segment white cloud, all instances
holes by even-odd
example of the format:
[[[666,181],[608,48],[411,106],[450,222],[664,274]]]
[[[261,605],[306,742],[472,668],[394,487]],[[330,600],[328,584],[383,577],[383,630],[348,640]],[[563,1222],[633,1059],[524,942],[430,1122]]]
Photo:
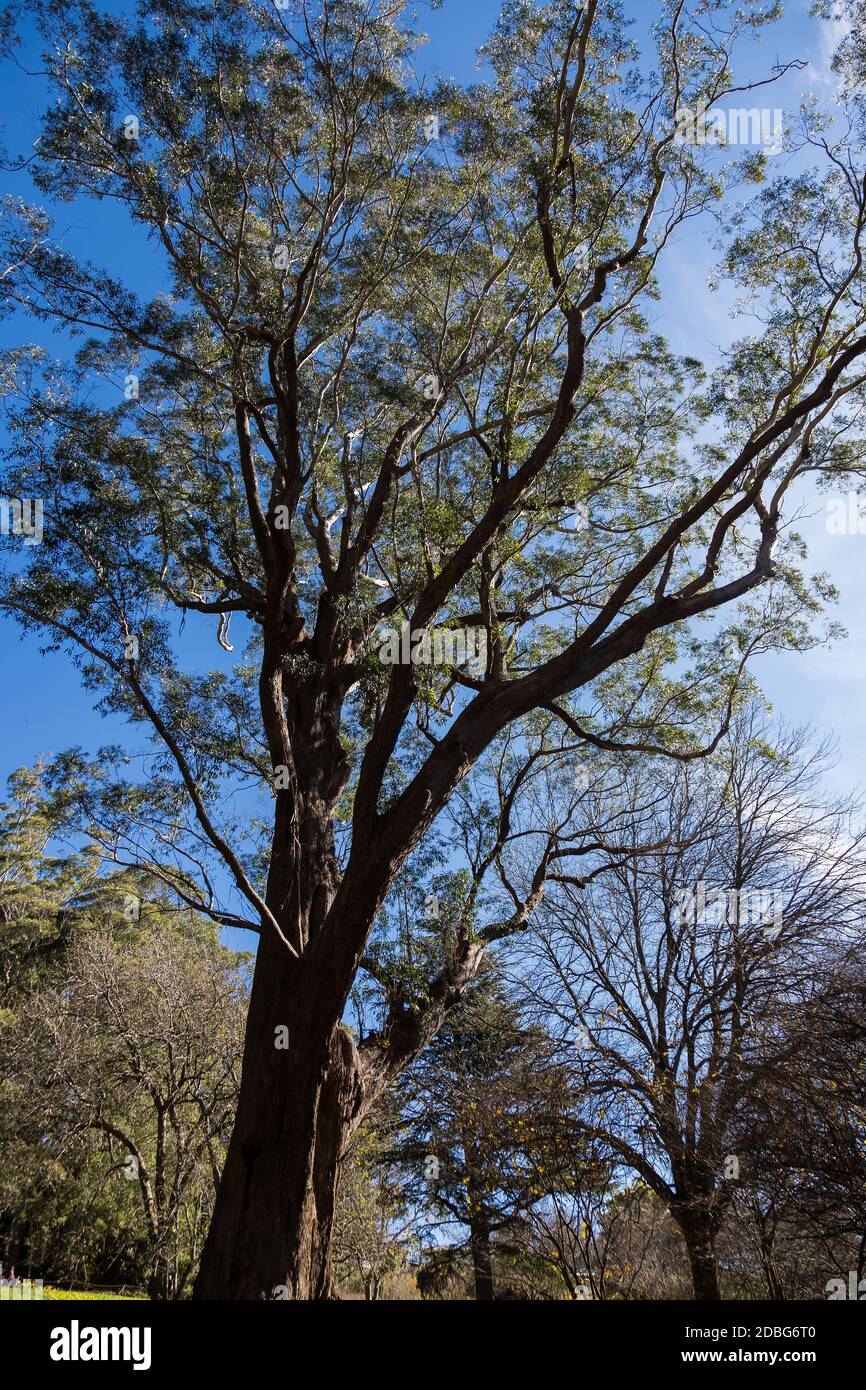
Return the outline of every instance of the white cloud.
[[[848,18],[836,18],[829,20],[818,20],[819,46],[817,58],[809,63],[808,78],[813,85],[829,85],[835,88],[838,84],[838,78],[832,69],[832,60],[840,43],[851,32],[852,24]]]

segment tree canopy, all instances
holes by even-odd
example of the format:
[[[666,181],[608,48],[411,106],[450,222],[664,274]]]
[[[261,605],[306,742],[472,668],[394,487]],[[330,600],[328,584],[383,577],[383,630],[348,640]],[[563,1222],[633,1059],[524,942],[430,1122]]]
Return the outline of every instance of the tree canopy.
[[[830,579],[810,574],[792,516],[800,488],[862,472],[866,334],[861,251],[866,205],[858,29],[839,49],[840,105],[832,117],[809,103],[775,137],[791,158],[772,177],[766,148],[723,159],[714,143],[684,138],[683,113],[770,90],[798,59],[748,80],[737,73],[743,47],[779,17],[775,4],[664,0],[642,44],[618,3],[507,0],[482,54],[486,68],[474,86],[423,78],[415,22],[399,3],[142,0],[133,15],[108,14],[87,0],[33,5],[49,102],[35,148],[15,162],[54,206],[84,198],[120,209],[129,229],[129,267],[119,276],[70,253],[42,209],[9,203],[3,219],[2,305],[17,316],[60,331],[60,360],[26,343],[3,358],[10,436],[3,486],[10,497],[44,501],[44,535],[24,548],[12,527],[0,605],[43,644],[68,652],[100,708],[145,730],[151,745],[142,763],[120,748],[63,754],[54,770],[70,831],[87,834],[115,863],[147,874],[194,912],[260,933],[239,1108],[199,1285],[201,1296],[325,1295],[332,1284],[329,1250],[339,1156],[385,1086],[421,1052],[472,982],[487,947],[527,929],[568,836],[578,796],[555,826],[543,818],[540,778],[611,753],[692,762],[714,754],[751,686],[748,663],[758,653],[806,648],[826,635]],[[653,319],[666,259],[696,218],[723,239],[720,271],[742,295],[744,335],[716,362],[673,350]],[[425,979],[392,978],[367,943],[391,913],[404,876],[461,813],[465,834],[447,871],[464,876]],[[357,1040],[340,1024],[350,993],[365,972],[379,999],[378,1026]],[[508,845],[533,818],[543,829],[536,861],[519,886],[508,873]],[[141,237],[163,266],[164,290],[149,298],[136,285]],[[217,665],[206,671],[190,634],[196,622],[213,634]],[[13,61],[21,52],[14,9],[2,28]],[[285,1057],[272,1046],[278,1027],[294,1039]]]

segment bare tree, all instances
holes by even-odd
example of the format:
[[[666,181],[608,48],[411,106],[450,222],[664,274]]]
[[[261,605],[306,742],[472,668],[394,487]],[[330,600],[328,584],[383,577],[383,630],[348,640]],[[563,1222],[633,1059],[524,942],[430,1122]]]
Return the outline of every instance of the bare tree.
[[[749,1180],[737,1203],[759,1251],[760,1267],[769,1297],[824,1297],[830,1278],[862,1280],[866,1274],[866,1091],[864,1073],[866,979],[864,979],[862,921],[829,940],[794,1010],[784,997],[771,1000],[762,1024],[766,1065],[738,1118],[740,1133],[738,1144],[748,1156]]]
[[[779,1047],[771,1011],[796,1011],[806,1027],[812,978],[826,949],[861,927],[866,890],[863,832],[852,822],[852,804],[828,798],[819,785],[828,750],[810,751],[805,733],[794,730],[772,736],[754,711],[739,718],[713,762],[667,775],[657,764],[635,768],[632,793],[635,852],[601,853],[591,882],[560,873],[539,914],[540,930],[526,945],[534,964],[522,987],[574,1056],[581,1088],[573,1121],[575,1133],[598,1138],[663,1201],[686,1239],[696,1298],[719,1298],[715,1245],[738,1184],[750,1182],[749,1160],[736,1138],[749,1098],[762,1080],[770,1084],[787,1052]],[[775,1140],[770,1109],[764,1117],[768,1145]]]

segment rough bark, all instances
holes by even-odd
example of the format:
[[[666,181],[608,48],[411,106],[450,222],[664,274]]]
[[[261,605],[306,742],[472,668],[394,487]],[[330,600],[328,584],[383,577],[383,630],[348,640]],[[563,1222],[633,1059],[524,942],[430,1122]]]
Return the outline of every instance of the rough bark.
[[[263,935],[258,954],[251,997],[238,1111],[193,1297],[200,1299],[326,1299],[334,1296],[331,1238],[340,1155],[360,1108],[361,1087],[354,1042],[338,1022],[343,1002],[324,999],[278,940]],[[290,1028],[288,1049],[276,1047],[277,1029]]]
[[[471,1225],[470,1231],[471,1235],[470,1244],[472,1258],[476,1301],[493,1301],[495,1297],[489,1230],[485,1223],[477,1222]]]
[[[675,1213],[674,1217],[683,1235],[685,1241],[696,1301],[721,1301],[718,1277],[717,1259],[715,1248],[715,1233],[711,1219],[700,1212]]]

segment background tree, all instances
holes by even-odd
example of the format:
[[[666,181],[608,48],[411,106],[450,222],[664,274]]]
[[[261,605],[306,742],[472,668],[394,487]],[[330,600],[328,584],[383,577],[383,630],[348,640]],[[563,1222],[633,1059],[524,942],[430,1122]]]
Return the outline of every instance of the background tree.
[[[101,858],[93,845],[80,851],[52,854],[63,827],[45,783],[44,768],[20,768],[8,779],[9,800],[0,806],[0,1002],[10,1006],[25,991],[45,980],[65,959],[76,925],[104,920],[123,903],[116,884],[109,890],[100,876]]]
[[[45,1085],[51,1066],[60,1065],[49,1036],[38,1021],[42,1008],[55,1009],[48,1001],[70,1000],[79,950],[104,932],[129,944],[137,921],[170,933],[178,929],[177,912],[134,869],[109,870],[97,843],[69,841],[64,820],[63,799],[52,790],[49,765],[19,769],[9,780],[9,798],[0,810],[0,977],[2,992],[0,1051],[4,1060],[0,1125],[0,1258],[5,1267],[64,1282],[143,1286],[150,1272],[150,1244],[138,1183],[122,1182],[105,1144],[105,1133],[89,1127],[83,1110],[46,1102]],[[92,1057],[112,1055],[113,1042],[103,1035],[99,1018],[93,1017]],[[199,1191],[198,1239],[212,1203],[214,1181]],[[183,1245],[188,1233],[176,1230],[177,1248],[196,1261],[195,1245]],[[89,1079],[92,1097],[100,1074],[95,1068]]]
[[[112,934],[96,931],[80,935],[71,948],[69,965],[54,987],[35,992],[22,1002],[17,1020],[3,1032],[5,1088],[16,1128],[14,1142],[20,1145],[29,1135],[39,1151],[39,1164],[49,1180],[85,1147],[93,1163],[94,1148],[86,1145],[88,1135],[98,1138],[102,1181],[136,1194],[140,1206],[147,1288],[152,1298],[179,1298],[197,1265],[223,1161],[239,1085],[239,1060],[246,1000],[246,986],[231,955],[213,941],[211,928],[167,928],[154,913],[143,915],[140,927],[124,929],[122,915]]]
[[[851,804],[827,799],[818,782],[826,755],[810,750],[804,733],[793,730],[771,738],[754,711],[740,718],[712,761],[657,781],[658,766],[636,773],[631,793],[632,837],[644,852],[601,853],[600,874],[590,883],[565,874],[542,905],[539,930],[529,946],[535,967],[523,976],[522,989],[577,1057],[581,1083],[574,1129],[603,1143],[664,1202],[685,1238],[697,1299],[720,1297],[715,1244],[738,1184],[756,1176],[737,1142],[738,1125],[764,1082],[775,1088],[792,1054],[778,1044],[767,1016],[771,1006],[808,1028],[810,984],[824,951],[849,934],[860,936],[866,883],[863,838]],[[755,1118],[769,1148],[781,1143],[771,1104],[756,1101]]]
[[[507,3],[485,51],[493,77],[472,90],[420,83],[411,70],[418,39],[397,7],[358,0],[274,9],[251,0],[218,0],[206,17],[188,0],[143,0],[136,20],[45,0],[34,7],[52,99],[27,168],[44,196],[113,200],[165,259],[166,292],[143,304],[133,286],[74,259],[38,218],[9,216],[2,288],[9,307],[80,339],[58,366],[25,348],[8,359],[12,437],[5,493],[44,499],[51,519],[42,542],[11,563],[0,602],[30,632],[70,653],[103,707],[149,729],[155,752],[136,772],[105,755],[101,792],[81,804],[82,825],[218,922],[260,932],[238,1111],[196,1291],[200,1297],[327,1296],[332,1289],[331,1236],[339,1159],[384,1087],[418,1054],[471,981],[489,944],[526,927],[546,875],[542,856],[531,894],[504,918],[464,915],[442,970],[358,1047],[340,1022],[375,922],[400,872],[488,747],[508,731],[531,741],[538,709],[581,744],[698,756],[725,727],[750,653],[804,645],[829,586],[803,578],[781,509],[792,486],[813,474],[845,476],[863,465],[857,425],[866,350],[860,244],[866,199],[857,152],[862,108],[836,144],[816,115],[790,133],[814,158],[812,172],[767,182],[737,219],[723,269],[762,301],[763,324],[728,355],[729,388],[652,332],[644,310],[659,292],[655,269],[684,221],[723,212],[729,178],[766,179],[766,159],[751,154],[726,174],[710,147],[677,139],[679,111],[744,91],[733,75],[737,50],[774,16],[763,4],[708,0],[699,14],[664,0],[645,62],[615,6],[558,0],[535,12]],[[382,663],[383,627],[405,625],[415,655],[431,629],[483,632],[483,663]],[[225,651],[231,619],[246,648],[236,669],[203,673],[180,633],[195,616],[213,625]],[[730,632],[689,622],[728,609]],[[256,810],[237,812],[242,788]]]
[[[343,1281],[360,1281],[366,1301],[379,1301],[386,1280],[405,1268],[413,1246],[417,1220],[408,1206],[398,1176],[386,1159],[378,1127],[369,1123],[358,1132],[341,1164],[339,1192],[335,1223],[335,1261],[337,1272]]]
[[[484,968],[415,1065],[405,1073],[396,1096],[405,1129],[390,1154],[404,1169],[407,1192],[428,1218],[428,1234],[434,1233],[456,1255],[468,1249],[476,1301],[492,1301],[496,1296],[496,1271],[507,1282],[509,1262],[516,1252],[511,1237],[544,1192],[545,1175],[555,1141],[550,1119],[557,1114],[557,1091],[563,1080],[549,1061],[546,1035],[525,1027],[514,1003],[508,998],[496,971]],[[433,1257],[442,1262],[441,1250]]]
[[[864,983],[861,921],[855,929],[843,929],[828,944],[794,1009],[786,995],[772,999],[760,1026],[766,1069],[738,1118],[749,1177],[738,1196],[763,1283],[762,1292],[772,1298],[820,1297],[830,1278],[841,1277],[846,1283],[853,1270],[859,1283],[866,1270],[866,1038],[864,1031]]]
[[[684,1299],[690,1297],[693,1288],[688,1256],[683,1238],[664,1203],[639,1179],[612,1193],[599,1214],[599,1218],[582,1242],[587,1248],[588,1277],[595,1298],[614,1299]]]

